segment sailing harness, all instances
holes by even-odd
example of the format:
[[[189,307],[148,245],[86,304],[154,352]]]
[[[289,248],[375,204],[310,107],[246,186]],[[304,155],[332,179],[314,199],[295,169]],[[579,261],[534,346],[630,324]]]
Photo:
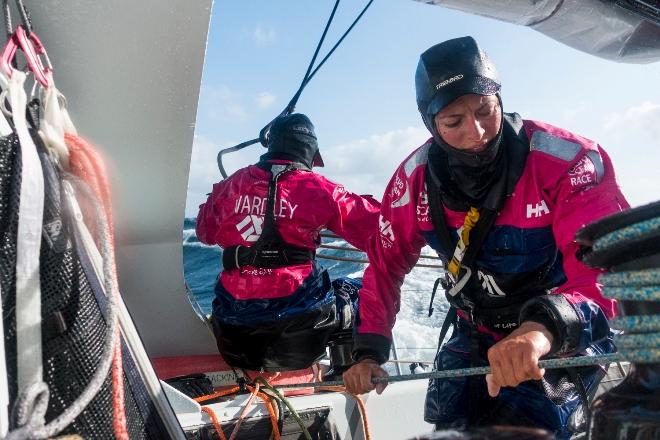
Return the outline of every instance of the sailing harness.
[[[222,257],[223,266],[225,270],[234,269],[249,265],[261,268],[274,269],[307,263],[315,259],[315,250],[296,246],[286,243],[282,237],[277,226],[274,213],[277,188],[277,184],[281,176],[288,172],[299,170],[311,171],[308,167],[301,163],[292,162],[288,164],[276,164],[265,162],[259,162],[256,166],[272,173],[269,181],[268,196],[262,232],[257,241],[251,246],[238,245],[225,248]]]
[[[475,300],[465,288],[473,275],[473,264],[499,212],[492,209],[482,209],[481,213],[476,207],[471,206],[465,217],[463,226],[457,230],[458,238],[451,260],[445,262],[446,271],[444,279],[439,279],[450,306],[442,325],[436,355],[436,360],[450,326],[459,327],[470,339],[470,368],[477,368],[484,362],[477,325],[484,324],[488,314],[485,310],[476,307]],[[425,177],[428,194],[431,218],[439,245],[445,249],[451,249],[451,239],[446,225],[440,191],[440,183],[432,167],[432,161],[428,161]],[[566,368],[567,375],[575,386],[578,395],[588,417],[589,399],[580,375],[575,368]],[[475,402],[479,400],[480,389],[479,380],[474,376],[467,376],[468,401]],[[504,315],[517,322],[521,309],[512,303]],[[471,406],[468,412],[468,424],[477,424],[480,416],[477,408]],[[469,315],[469,323],[460,322],[456,319],[458,309]],[[431,305],[438,285],[437,280],[431,298]],[[429,315],[433,309],[429,306]]]
[[[497,216],[497,211],[484,208],[481,212],[476,208],[471,206],[464,220],[464,224],[458,231],[458,240],[451,259],[443,262],[446,268],[444,279],[440,278],[435,284],[431,299],[432,304],[438,285],[442,286],[445,291],[446,298],[451,306],[442,325],[439,341],[440,346],[450,326],[456,322],[457,310],[462,310],[468,313],[472,322],[475,322],[475,301],[468,295],[462,291],[474,273],[472,267],[481,247]],[[428,194],[431,220],[433,224],[436,238],[441,249],[452,249],[452,240],[448,230],[443,209],[442,197],[440,191],[440,182],[432,166],[432,161],[428,160],[425,177]],[[429,307],[430,314],[433,308]]]
[[[506,197],[495,197],[496,203],[490,203],[480,209],[469,205],[462,227],[457,230],[458,239],[455,246],[448,230],[443,208],[443,184],[434,165],[439,162],[431,156],[438,153],[439,148],[435,150],[436,145],[432,145],[426,167],[425,180],[428,193],[429,211],[439,249],[448,250],[454,248],[451,258],[443,262],[446,268],[444,279],[440,278],[435,283],[429,308],[429,317],[432,312],[432,304],[438,285],[442,286],[450,306],[441,328],[436,356],[437,359],[447,333],[451,326],[465,333],[470,339],[470,362],[472,370],[485,362],[478,326],[484,326],[507,333],[517,327],[523,305],[530,299],[548,294],[546,289],[525,290],[517,294],[507,295],[503,293],[497,299],[489,298],[475,278],[477,274],[474,264],[489,232],[492,228]],[[524,161],[520,162],[516,156],[530,147],[523,134],[518,118],[505,116],[503,126],[503,147],[508,148],[514,167],[506,169],[505,195],[509,195],[522,172]],[[566,375],[573,384],[589,420],[589,399],[579,371],[567,365],[565,369]],[[478,402],[480,392],[479,382],[474,376],[469,376],[467,383],[468,400]],[[469,425],[477,423],[480,417],[476,406],[467,413]],[[457,320],[459,310],[466,314],[469,320]],[[546,392],[553,393],[553,386],[548,383]]]
[[[509,331],[517,326],[521,307],[528,299],[548,293],[543,289],[519,292],[502,292],[496,297],[487,294],[478,278],[479,273],[475,267],[475,262],[487,237],[493,226],[498,215],[508,196],[512,194],[516,184],[522,174],[529,149],[529,141],[523,128],[520,116],[514,113],[503,113],[501,133],[502,174],[499,182],[494,182],[489,193],[485,197],[479,209],[471,203],[464,208],[467,212],[462,227],[457,230],[458,239],[455,244],[448,230],[443,207],[447,205],[454,210],[460,209],[462,202],[455,200],[458,191],[451,188],[452,182],[445,174],[449,173],[445,149],[434,143],[429,149],[425,175],[425,183],[428,193],[429,211],[439,249],[452,257],[443,261],[446,268],[445,276],[437,281],[431,299],[432,304],[438,286],[442,286],[445,291],[446,298],[451,306],[441,330],[440,345],[449,328],[456,320],[457,310],[461,310],[468,316],[472,326],[483,325],[497,331]],[[449,255],[451,249],[455,250]]]

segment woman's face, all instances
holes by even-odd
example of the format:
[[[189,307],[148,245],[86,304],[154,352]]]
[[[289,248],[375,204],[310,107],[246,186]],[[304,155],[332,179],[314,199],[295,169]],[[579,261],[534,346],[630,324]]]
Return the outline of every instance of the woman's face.
[[[489,142],[498,134],[501,123],[502,115],[497,95],[489,95],[467,94],[458,98],[440,111],[434,118],[437,130],[444,141],[454,148],[468,152],[478,153],[484,150]]]

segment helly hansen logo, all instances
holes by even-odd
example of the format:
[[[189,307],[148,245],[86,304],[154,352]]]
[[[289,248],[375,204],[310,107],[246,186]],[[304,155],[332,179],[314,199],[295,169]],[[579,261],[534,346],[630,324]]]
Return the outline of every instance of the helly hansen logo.
[[[550,211],[545,201],[541,199],[541,202],[534,205],[530,204],[527,204],[526,217],[529,218],[535,217],[536,218],[540,217],[545,214],[549,214]]]
[[[384,248],[391,248],[395,239],[391,223],[390,221],[384,219],[382,215],[379,218],[379,226],[381,242]]]
[[[241,222],[236,225],[236,227],[239,232],[244,240],[249,242],[253,242],[257,241],[262,232],[262,227],[264,218],[259,216],[253,215],[247,215]]]

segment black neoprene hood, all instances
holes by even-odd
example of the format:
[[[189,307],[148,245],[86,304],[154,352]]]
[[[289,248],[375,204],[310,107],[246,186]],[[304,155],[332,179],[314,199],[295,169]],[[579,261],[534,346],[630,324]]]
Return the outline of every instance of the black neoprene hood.
[[[314,126],[311,121],[306,115],[299,113],[294,113],[289,115],[280,117],[275,120],[270,128],[268,135],[268,149],[270,153],[279,153],[279,155],[289,156],[291,160],[302,162],[310,168],[314,166],[323,166],[323,162],[320,155],[319,151],[317,138],[314,131]]]
[[[498,93],[501,87],[500,80],[494,65],[472,37],[467,36],[446,41],[433,46],[424,52],[420,57],[415,76],[415,83],[418,108],[427,127],[435,135],[433,119],[436,114],[451,102],[463,95],[472,93],[484,95],[492,95]]]

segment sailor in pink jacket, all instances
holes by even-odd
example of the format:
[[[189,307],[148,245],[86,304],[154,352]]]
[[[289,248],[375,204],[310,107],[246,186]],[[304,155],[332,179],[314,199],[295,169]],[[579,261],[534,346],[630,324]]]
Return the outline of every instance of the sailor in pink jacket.
[[[321,241],[320,232],[329,229],[359,249],[366,249],[368,236],[376,232],[379,203],[369,196],[360,196],[312,171],[312,166],[323,166],[312,122],[303,114],[292,114],[277,119],[270,128],[268,139],[268,152],[262,156],[259,163],[239,170],[225,180],[215,184],[207,202],[200,206],[196,227],[197,238],[204,243],[223,247],[223,268],[215,289],[216,297],[213,303],[213,323],[220,351],[230,365],[255,370],[277,371],[306,368],[324,354],[328,337],[337,327],[336,305],[327,272],[315,261],[315,252]]]
[[[370,264],[365,273],[360,296],[359,321],[353,355],[359,362],[343,375],[349,392],[371,391],[371,376],[387,376],[380,366],[388,357],[392,330],[399,307],[401,283],[416,262],[424,245],[429,244],[447,264],[443,284],[450,307],[447,324],[454,324],[452,338],[438,350],[435,367],[443,370],[490,364],[493,374],[486,378],[430,380],[424,418],[439,428],[473,425],[508,424],[542,427],[554,432],[557,438],[568,438],[575,429],[568,420],[581,401],[578,391],[583,385],[587,393],[594,389],[601,376],[597,367],[543,372],[537,365],[540,357],[599,354],[614,351],[608,320],[616,313],[615,301],[603,298],[596,280],[599,272],[582,264],[574,234],[583,225],[629,207],[617,184],[610,158],[597,143],[548,124],[521,119],[517,113],[503,114],[499,80],[493,64],[470,36],[440,43],[422,54],[416,74],[417,101],[423,120],[433,136],[404,160],[390,181],[382,201],[378,233],[368,247]]]

